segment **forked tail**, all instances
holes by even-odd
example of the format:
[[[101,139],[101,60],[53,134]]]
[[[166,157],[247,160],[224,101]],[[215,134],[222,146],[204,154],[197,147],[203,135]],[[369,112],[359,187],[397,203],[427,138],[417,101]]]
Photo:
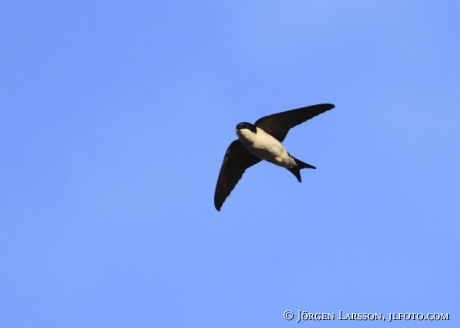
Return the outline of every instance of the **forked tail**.
[[[316,167],[309,164],[303,162],[291,156],[294,160],[296,164],[296,166],[292,168],[288,169],[291,173],[293,173],[299,182],[301,182],[300,168],[301,169],[307,168],[316,169]]]

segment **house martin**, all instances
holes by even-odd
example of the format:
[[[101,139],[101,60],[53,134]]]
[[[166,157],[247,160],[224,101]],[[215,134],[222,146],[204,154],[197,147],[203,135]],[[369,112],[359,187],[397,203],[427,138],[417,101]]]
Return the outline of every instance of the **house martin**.
[[[226,152],[223,161],[219,174],[215,191],[214,202],[216,208],[219,212],[222,205],[244,173],[246,169],[264,160],[287,169],[301,182],[300,169],[307,168],[315,169],[314,166],[303,162],[290,155],[281,143],[285,138],[290,129],[306,121],[335,107],[333,104],[316,104],[318,105],[309,106],[282,112],[263,117],[256,121],[255,124],[244,122],[237,124],[236,131],[238,138],[231,143]]]

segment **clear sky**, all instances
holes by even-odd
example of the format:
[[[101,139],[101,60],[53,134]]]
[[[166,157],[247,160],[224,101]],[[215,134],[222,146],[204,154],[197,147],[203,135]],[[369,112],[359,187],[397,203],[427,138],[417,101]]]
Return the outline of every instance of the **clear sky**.
[[[460,1],[286,1],[2,1],[0,23],[0,327],[242,327],[351,326],[349,321],[338,320],[338,313],[383,313],[388,322],[389,313],[450,313],[450,321],[424,323],[417,321],[383,323],[393,325],[460,327]],[[316,166],[317,170],[302,170],[302,184],[286,170],[264,162],[248,169],[219,212],[212,205],[215,183],[226,148],[235,138],[235,124],[244,121],[253,122],[265,115],[318,103],[334,103],[336,108],[292,129],[283,143],[294,157]],[[336,313],[333,321],[295,323],[298,311]],[[296,316],[291,322],[283,319],[284,310],[292,310]],[[379,327],[380,321],[362,325]]]

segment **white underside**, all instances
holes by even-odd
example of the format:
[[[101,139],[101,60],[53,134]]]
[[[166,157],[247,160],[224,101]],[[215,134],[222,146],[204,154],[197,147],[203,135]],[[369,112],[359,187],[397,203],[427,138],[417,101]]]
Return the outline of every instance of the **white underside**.
[[[296,164],[292,157],[290,157],[287,151],[279,141],[261,129],[257,127],[257,133],[254,133],[248,129],[244,129],[236,130],[236,134],[243,145],[248,151],[257,157],[279,166],[286,168],[291,168],[296,166]]]

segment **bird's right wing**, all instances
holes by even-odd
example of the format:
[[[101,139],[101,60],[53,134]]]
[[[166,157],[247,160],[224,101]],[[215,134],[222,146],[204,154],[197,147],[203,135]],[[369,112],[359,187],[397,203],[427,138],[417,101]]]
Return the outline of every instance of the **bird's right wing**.
[[[278,113],[263,117],[256,121],[255,125],[274,137],[281,142],[283,141],[290,129],[322,113],[335,107],[333,104],[319,104],[300,108]]]
[[[214,198],[214,205],[219,212],[225,200],[229,195],[237,183],[241,178],[246,169],[262,160],[255,156],[245,149],[238,139],[231,143],[226,152],[223,161],[218,178]]]

